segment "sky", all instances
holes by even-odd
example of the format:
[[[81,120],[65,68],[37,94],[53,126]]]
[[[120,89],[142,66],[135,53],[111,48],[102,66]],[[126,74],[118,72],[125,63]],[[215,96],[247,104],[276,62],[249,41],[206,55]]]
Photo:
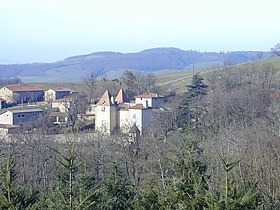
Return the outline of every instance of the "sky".
[[[227,51],[254,50],[267,51],[280,41],[280,27],[279,23],[280,15],[279,11],[280,5],[280,0],[0,0],[0,63],[55,62],[74,55],[87,54],[100,51],[137,52],[145,49],[157,47],[176,47],[184,50],[215,51]]]

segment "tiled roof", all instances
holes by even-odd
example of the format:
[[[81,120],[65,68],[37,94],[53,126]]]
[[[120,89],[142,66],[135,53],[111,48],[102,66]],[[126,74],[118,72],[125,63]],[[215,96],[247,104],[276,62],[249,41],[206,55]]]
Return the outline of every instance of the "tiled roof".
[[[14,113],[21,113],[36,112],[43,112],[43,110],[41,109],[20,109],[16,110],[6,110],[11,112]]]
[[[66,88],[62,88],[56,87],[58,88],[51,88],[47,90],[51,90],[50,89],[55,91],[56,92],[70,92],[70,89]]]
[[[32,91],[42,91],[44,90],[36,86],[26,85],[14,85],[10,86],[6,86],[4,87],[12,91],[17,92]]]
[[[112,105],[111,99],[111,95],[109,91],[107,90],[106,90],[97,104],[98,105],[102,105],[100,106],[104,105],[107,106],[105,105],[109,106]]]
[[[150,92],[146,92],[146,93],[141,94],[137,96],[134,97],[137,98],[154,98],[163,97],[158,94]]]
[[[66,98],[61,98],[54,101],[52,102],[59,102],[70,103],[75,99],[68,97]]]
[[[4,124],[0,124],[0,128],[12,129],[13,128],[17,128],[20,126],[14,125]]]
[[[130,109],[146,109],[143,104],[137,104],[131,107],[128,108]]]
[[[123,89],[119,89],[121,90],[119,91],[117,96],[116,97],[115,101],[119,104],[123,103],[128,102],[128,99]]]

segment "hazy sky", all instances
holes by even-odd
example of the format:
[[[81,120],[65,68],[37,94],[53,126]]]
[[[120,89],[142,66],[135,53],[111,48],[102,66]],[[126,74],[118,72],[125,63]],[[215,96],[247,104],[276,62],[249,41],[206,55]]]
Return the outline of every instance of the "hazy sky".
[[[280,41],[280,27],[279,23],[280,15],[280,0],[274,0],[141,0],[0,0],[0,62],[46,62],[60,60],[72,55],[85,54],[97,51],[137,52],[144,49],[156,47],[177,47],[183,49],[194,49],[204,51],[266,50],[270,50],[271,47]]]

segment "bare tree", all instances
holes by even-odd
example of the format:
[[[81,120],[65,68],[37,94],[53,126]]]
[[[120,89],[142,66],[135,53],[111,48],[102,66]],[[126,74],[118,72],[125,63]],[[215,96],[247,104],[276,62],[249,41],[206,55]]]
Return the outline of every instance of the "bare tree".
[[[280,43],[276,44],[273,48],[271,48],[272,53],[273,53],[278,57],[280,57]]]
[[[94,72],[91,73],[87,75],[82,78],[83,84],[84,89],[89,99],[89,101],[91,101],[95,99],[97,95],[96,78],[96,76]]]

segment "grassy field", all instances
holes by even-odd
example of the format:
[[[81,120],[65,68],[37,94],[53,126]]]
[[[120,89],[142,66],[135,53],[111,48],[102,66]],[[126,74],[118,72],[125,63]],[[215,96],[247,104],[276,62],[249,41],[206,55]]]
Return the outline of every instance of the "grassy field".
[[[218,70],[216,69],[212,69],[206,68],[208,69],[193,70],[195,71],[189,70],[181,71],[169,73],[157,74],[155,75],[157,79],[156,83],[164,90],[172,90],[177,92],[178,93],[183,93],[186,89],[186,85],[190,83],[192,75],[195,73],[199,73],[203,75],[206,75],[211,72],[216,71]],[[82,83],[80,82],[69,82],[49,83],[51,82],[45,83],[40,82],[36,83],[27,83],[30,84],[35,85],[44,89],[47,89],[52,87],[56,87],[69,88],[76,91],[81,91],[83,90]],[[252,63],[259,69],[262,69],[264,65],[269,64],[271,64],[277,68],[280,67],[280,59],[270,59],[270,60],[256,62]],[[245,68],[247,64],[242,64],[238,65],[232,66],[233,70],[238,71]],[[100,84],[101,86],[101,82],[100,80]]]

